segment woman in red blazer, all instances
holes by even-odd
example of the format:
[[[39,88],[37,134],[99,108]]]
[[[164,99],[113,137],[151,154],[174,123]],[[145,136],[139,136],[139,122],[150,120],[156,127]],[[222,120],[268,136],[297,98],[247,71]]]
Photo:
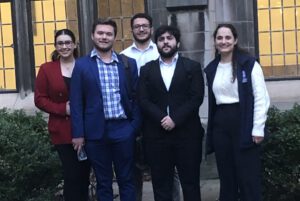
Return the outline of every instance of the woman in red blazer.
[[[75,42],[76,42],[73,32],[67,29],[63,29],[56,32],[55,37],[55,50],[52,54],[52,61],[42,64],[36,79],[35,86],[35,93],[34,100],[37,107],[43,111],[49,113],[48,130],[53,144],[54,144],[62,163],[64,180],[64,195],[65,201],[88,201],[89,174],[90,170],[90,165],[88,161],[78,161],[77,157],[77,153],[72,146],[71,125],[69,101],[70,81],[76,58],[78,54]]]

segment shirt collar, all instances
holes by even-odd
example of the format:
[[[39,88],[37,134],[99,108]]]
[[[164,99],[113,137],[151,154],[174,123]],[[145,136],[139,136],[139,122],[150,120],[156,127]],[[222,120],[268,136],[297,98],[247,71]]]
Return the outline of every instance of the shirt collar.
[[[178,51],[174,57],[173,56],[172,63],[170,64],[168,64],[163,61],[160,55],[159,59],[159,63],[161,64],[165,64],[164,65],[168,66],[172,65],[177,62],[179,56],[178,53]]]
[[[141,50],[137,47],[135,42],[134,41],[131,48],[139,51],[148,51],[146,50],[155,48],[156,45],[154,44],[152,40],[150,40],[150,42],[148,46],[145,50]]]
[[[90,56],[91,58],[96,57],[102,61],[102,60],[98,54],[96,49],[94,47],[90,54]],[[112,52],[111,62],[115,61],[116,62],[117,62],[118,64],[119,60],[116,53],[113,51]]]

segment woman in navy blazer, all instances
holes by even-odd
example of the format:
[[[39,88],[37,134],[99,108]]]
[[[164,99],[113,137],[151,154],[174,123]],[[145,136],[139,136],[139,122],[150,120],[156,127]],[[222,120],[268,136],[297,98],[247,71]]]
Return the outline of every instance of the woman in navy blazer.
[[[75,63],[75,59],[78,55],[75,42],[76,42],[73,32],[67,29],[63,29],[56,32],[55,37],[55,50],[52,54],[52,61],[42,64],[36,79],[35,86],[35,93],[34,100],[37,107],[43,111],[49,113],[48,129],[52,142],[55,146],[61,160],[63,169],[64,185],[64,201],[88,201],[88,191],[90,166],[88,161],[78,161],[76,152],[72,146],[71,125],[69,99],[70,81],[73,68]]]

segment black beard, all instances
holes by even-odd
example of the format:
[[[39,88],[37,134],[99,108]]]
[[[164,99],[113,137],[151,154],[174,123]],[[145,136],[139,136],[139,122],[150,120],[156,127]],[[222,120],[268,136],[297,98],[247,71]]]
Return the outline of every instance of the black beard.
[[[143,44],[144,43],[148,42],[151,38],[151,34],[149,34],[147,35],[149,36],[144,39],[140,39],[135,36],[135,34],[133,34],[133,37],[136,42],[139,43]]]
[[[171,49],[169,52],[165,52],[164,53],[163,48],[158,48],[158,51],[161,57],[164,58],[170,58],[174,56],[177,52],[178,51],[178,47],[176,46],[172,48]]]

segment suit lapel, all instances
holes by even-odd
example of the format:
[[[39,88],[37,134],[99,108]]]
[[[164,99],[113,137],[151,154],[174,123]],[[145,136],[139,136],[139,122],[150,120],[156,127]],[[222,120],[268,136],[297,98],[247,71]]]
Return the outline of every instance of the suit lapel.
[[[178,77],[182,76],[184,72],[181,71],[184,69],[184,68],[182,60],[180,56],[179,56],[177,61],[173,76],[171,82],[169,90],[170,92],[174,86],[175,85],[177,80],[179,80]]]
[[[90,58],[89,66],[91,70],[92,75],[96,81],[97,84],[101,92],[101,87],[99,75],[99,71],[97,61],[95,57],[91,57],[93,58]]]
[[[155,80],[155,82],[154,83],[159,85],[159,88],[165,90],[163,91],[167,91],[167,89],[163,80],[161,72],[160,67],[159,59],[157,59],[154,63],[154,65],[150,66],[151,71],[153,72],[153,76]],[[150,75],[152,74],[151,72]]]

